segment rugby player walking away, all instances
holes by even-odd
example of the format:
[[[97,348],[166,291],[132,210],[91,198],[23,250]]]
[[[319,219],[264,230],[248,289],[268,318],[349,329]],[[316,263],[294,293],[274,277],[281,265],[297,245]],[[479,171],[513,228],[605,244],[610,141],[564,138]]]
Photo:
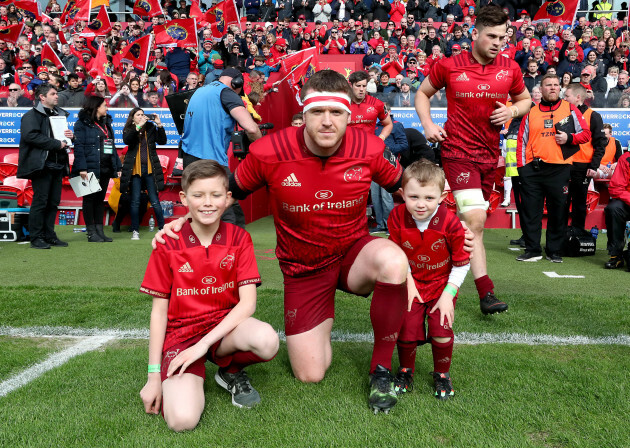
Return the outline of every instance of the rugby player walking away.
[[[487,273],[486,255],[483,243],[483,234],[489,197],[493,187],[500,149],[499,144],[499,133],[503,125],[511,118],[523,116],[530,110],[531,98],[524,84],[520,68],[516,62],[505,57],[497,58],[507,33],[508,16],[500,7],[486,6],[480,10],[472,33],[473,45],[472,52],[445,58],[435,63],[418,90],[415,99],[415,106],[428,141],[442,143],[442,164],[456,201],[459,215],[475,234],[475,243],[470,265],[480,299],[480,307],[483,314],[492,314],[508,310],[508,305],[495,297],[493,283]],[[446,88],[447,102],[447,121],[443,129],[432,122],[430,110],[430,98],[442,88]],[[512,107],[505,106],[509,95],[512,100]]]

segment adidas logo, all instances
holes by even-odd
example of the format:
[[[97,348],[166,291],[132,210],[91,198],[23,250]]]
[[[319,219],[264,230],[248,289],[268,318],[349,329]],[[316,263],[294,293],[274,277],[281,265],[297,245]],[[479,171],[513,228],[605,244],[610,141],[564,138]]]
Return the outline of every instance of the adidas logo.
[[[281,184],[282,186],[297,187],[301,187],[301,183],[298,180],[294,173],[291,173],[287,178],[283,180]]]
[[[183,273],[192,273],[193,271],[193,270],[188,262],[187,262],[179,268],[178,272]]]
[[[413,250],[413,246],[408,242],[410,241],[405,241],[402,245],[402,246],[411,250]]]
[[[398,333],[396,332],[394,333],[389,335],[382,338],[383,341],[392,342],[396,342],[398,338]]]
[[[456,78],[456,81],[469,81],[469,79],[464,71],[461,75]]]

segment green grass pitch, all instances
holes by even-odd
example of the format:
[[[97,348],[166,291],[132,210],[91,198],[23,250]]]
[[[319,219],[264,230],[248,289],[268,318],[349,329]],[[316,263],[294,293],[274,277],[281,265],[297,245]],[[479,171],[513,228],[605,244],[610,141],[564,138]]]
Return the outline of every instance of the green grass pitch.
[[[455,322],[456,344],[451,372],[456,393],[454,399],[441,403],[432,396],[432,360],[429,346],[419,347],[415,391],[403,397],[389,415],[373,415],[367,407],[367,373],[371,351],[368,300],[339,292],[333,344],[333,363],[322,384],[302,384],[292,377],[284,342],[274,361],[247,369],[264,401],[251,411],[232,407],[228,394],[213,382],[215,366],[207,365],[206,409],[196,430],[179,435],[169,431],[161,417],[145,415],[138,393],[146,380],[148,326],[151,298],[137,292],[150,251],[150,232],[142,231],[140,241],[131,241],[129,233],[114,234],[114,243],[88,244],[84,233],[73,233],[71,228],[58,227],[60,236],[71,246],[41,252],[13,243],[0,243],[2,286],[0,290],[0,447],[180,447],[203,446],[240,447],[379,447],[383,446],[524,447],[630,447],[630,330],[630,272],[604,270],[606,235],[600,235],[595,257],[565,260],[564,264],[515,262],[518,252],[507,249],[509,239],[519,236],[515,230],[487,230],[486,239],[489,269],[498,296],[509,304],[511,310],[499,316],[482,316],[470,274],[463,287],[457,305]],[[249,225],[263,279],[256,316],[282,331],[282,278],[274,256],[275,236],[272,221],[268,217]],[[70,359],[3,395],[2,391],[14,380],[85,339],[86,334],[100,335],[107,330],[113,335],[105,342]],[[549,278],[543,271],[585,278]]]

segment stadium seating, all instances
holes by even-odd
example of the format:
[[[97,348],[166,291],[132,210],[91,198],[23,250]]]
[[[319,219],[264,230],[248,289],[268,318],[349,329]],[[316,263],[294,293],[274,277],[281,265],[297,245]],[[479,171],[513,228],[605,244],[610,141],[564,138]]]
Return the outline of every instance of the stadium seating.
[[[168,169],[170,161],[170,157],[166,155],[158,155],[163,172],[164,178],[166,181]]]
[[[16,165],[18,164],[19,155],[16,151],[15,153],[12,153],[5,155],[4,160],[4,162],[12,163]]]
[[[4,179],[11,176],[15,176],[17,172],[17,168],[18,168],[16,164],[7,162],[0,162],[0,182],[4,182]]]
[[[27,188],[29,181],[28,179],[19,179],[14,176],[10,176],[5,179],[3,184],[0,188],[6,191],[5,187],[14,188],[18,191],[19,191],[18,196],[18,204],[21,208],[24,204],[24,190]]]

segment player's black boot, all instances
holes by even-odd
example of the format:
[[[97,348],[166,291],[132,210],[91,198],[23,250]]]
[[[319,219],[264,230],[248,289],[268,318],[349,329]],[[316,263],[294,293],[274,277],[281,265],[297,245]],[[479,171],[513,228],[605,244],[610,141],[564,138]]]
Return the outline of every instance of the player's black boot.
[[[368,399],[369,408],[370,407],[376,415],[380,409],[385,413],[388,414],[390,410],[397,402],[397,396],[394,387],[394,382],[390,370],[378,364],[373,374],[370,374],[370,391]]]
[[[499,300],[496,297],[492,292],[488,292],[480,301],[480,306],[481,312],[485,315],[498,313],[502,312],[507,311],[508,307],[506,303]]]
[[[411,368],[399,367],[397,374],[394,380],[394,386],[395,392],[399,395],[409,392],[413,391],[413,372]]]
[[[447,400],[453,396],[454,392],[451,381],[449,373],[431,372],[433,376],[434,380],[435,392],[435,397],[440,400]]]

